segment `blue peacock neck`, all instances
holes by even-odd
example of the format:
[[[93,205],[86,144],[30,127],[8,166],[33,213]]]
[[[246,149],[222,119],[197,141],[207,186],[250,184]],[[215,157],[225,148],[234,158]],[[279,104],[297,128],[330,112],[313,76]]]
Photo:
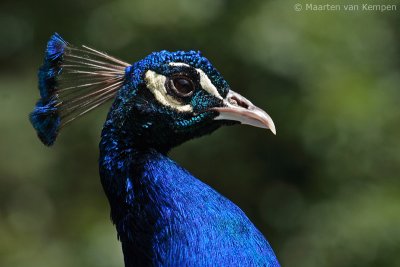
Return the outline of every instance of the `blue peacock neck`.
[[[139,140],[135,137],[122,130],[106,124],[102,133],[102,139],[100,143],[100,155],[99,162],[101,182],[110,204],[112,220],[116,227],[118,236],[121,242],[124,255],[125,266],[145,266],[150,264],[153,257],[151,254],[151,239],[153,235],[153,226],[158,216],[145,206],[150,201],[146,195],[138,192],[144,192],[149,185],[143,184],[142,178],[145,171],[144,163],[146,159],[150,157],[155,158],[163,153],[151,148],[145,148],[138,145]]]
[[[126,94],[134,94],[136,90],[130,90],[124,87],[112,106],[102,131],[102,138],[99,146],[100,150],[99,166],[102,185],[110,204],[112,220],[116,227],[119,238],[121,242],[126,266],[144,266],[151,265],[155,258],[153,244],[156,231],[155,225],[161,218],[165,218],[158,207],[172,202],[169,200],[165,200],[160,192],[160,185],[165,188],[173,186],[173,179],[158,180],[150,170],[158,169],[160,174],[168,171],[180,177],[186,177],[186,172],[166,156],[169,150],[186,140],[186,136],[178,140],[164,135],[161,139],[151,138],[159,129],[150,127],[157,123],[150,124],[143,118],[140,110],[131,109],[137,102],[133,103],[127,102],[129,98]],[[187,178],[193,179],[192,175]],[[162,120],[157,122],[161,124]]]
[[[101,181],[111,207],[111,217],[116,227],[118,235],[122,245],[126,267],[137,266],[161,266],[165,265],[176,266],[231,266],[238,262],[247,263],[251,266],[279,266],[275,256],[267,241],[237,206],[194,177],[166,156],[166,151],[160,151],[151,147],[144,147],[137,144],[141,137],[117,127],[112,123],[106,123],[102,135],[100,146],[100,171]]]
[[[155,117],[152,112],[146,113],[148,106],[140,102],[141,96],[134,95],[139,91],[124,86],[112,106],[102,132],[99,161],[101,181],[110,204],[112,218],[121,242],[126,266],[161,266],[165,265],[176,266],[229,266],[236,262],[247,262],[251,266],[279,266],[275,256],[267,241],[237,206],[197,179],[166,156],[170,149],[189,139],[209,133],[222,125],[215,123],[201,123],[195,128],[180,129],[179,134],[175,130],[167,127],[173,125],[174,121],[168,121],[159,111]]]

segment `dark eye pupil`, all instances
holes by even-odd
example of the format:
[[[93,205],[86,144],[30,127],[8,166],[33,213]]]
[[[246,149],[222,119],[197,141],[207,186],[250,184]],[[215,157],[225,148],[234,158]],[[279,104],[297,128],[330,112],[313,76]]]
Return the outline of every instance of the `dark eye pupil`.
[[[187,95],[190,94],[193,90],[193,85],[189,80],[182,78],[175,78],[174,80],[173,78],[173,83],[177,91],[183,95]]]

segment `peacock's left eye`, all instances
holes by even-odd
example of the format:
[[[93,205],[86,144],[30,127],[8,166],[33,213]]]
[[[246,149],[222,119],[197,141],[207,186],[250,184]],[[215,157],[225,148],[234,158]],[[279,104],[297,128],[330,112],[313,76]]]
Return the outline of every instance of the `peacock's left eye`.
[[[176,96],[181,97],[188,97],[192,95],[195,89],[192,80],[187,77],[183,76],[175,76],[177,77],[172,77],[169,82],[169,88]]]

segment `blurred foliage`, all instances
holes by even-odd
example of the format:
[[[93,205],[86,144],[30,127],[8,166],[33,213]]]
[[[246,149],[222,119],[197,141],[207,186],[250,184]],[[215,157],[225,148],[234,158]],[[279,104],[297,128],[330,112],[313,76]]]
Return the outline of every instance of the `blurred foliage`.
[[[222,129],[210,136],[191,141],[174,150],[171,156],[183,166],[238,204],[268,238],[283,266],[307,267],[336,266],[400,266],[400,140],[400,89],[400,7],[397,1],[383,1],[397,5],[397,12],[347,12],[343,11],[297,12],[292,8],[296,1],[182,0],[52,1],[17,1],[3,0],[0,4],[0,133],[0,266],[122,266],[122,253],[109,217],[109,208],[99,181],[97,165],[99,135],[108,107],[95,111],[64,130],[54,147],[46,148],[37,139],[27,117],[38,97],[36,71],[42,60],[45,43],[51,34],[56,31],[73,44],[86,44],[132,62],[140,59],[152,51],[198,49],[214,63],[233,88],[266,109],[275,121],[278,133],[276,137],[260,129],[236,126]]]

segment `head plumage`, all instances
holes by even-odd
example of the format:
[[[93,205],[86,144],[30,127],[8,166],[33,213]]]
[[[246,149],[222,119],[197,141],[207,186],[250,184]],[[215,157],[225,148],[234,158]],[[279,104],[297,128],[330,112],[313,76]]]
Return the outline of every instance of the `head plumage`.
[[[114,98],[119,88],[123,85],[125,77],[125,69],[131,65],[106,54],[93,49],[86,46],[76,47],[63,40],[59,34],[55,33],[48,42],[45,54],[44,62],[38,72],[40,94],[41,98],[37,103],[35,109],[30,115],[30,120],[40,139],[46,145],[52,145],[56,138],[60,129],[67,124],[77,118],[113,98]]]

